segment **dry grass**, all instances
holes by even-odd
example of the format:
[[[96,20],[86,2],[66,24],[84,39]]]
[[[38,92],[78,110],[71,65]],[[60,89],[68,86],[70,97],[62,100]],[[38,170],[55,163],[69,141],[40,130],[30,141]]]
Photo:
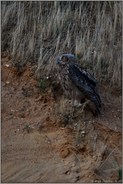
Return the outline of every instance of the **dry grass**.
[[[38,71],[46,71],[50,72],[54,65],[54,61],[56,57],[59,53],[71,52],[77,55],[81,64],[93,72],[100,82],[107,82],[110,87],[113,86],[121,87],[122,40],[122,2],[112,2],[108,1],[100,2],[86,2],[82,1],[78,2],[58,2],[54,1],[50,2],[30,2],[18,2],[2,2],[2,51],[8,50],[11,54],[13,59],[13,63],[19,62],[23,63],[32,62],[36,62],[38,66]]]

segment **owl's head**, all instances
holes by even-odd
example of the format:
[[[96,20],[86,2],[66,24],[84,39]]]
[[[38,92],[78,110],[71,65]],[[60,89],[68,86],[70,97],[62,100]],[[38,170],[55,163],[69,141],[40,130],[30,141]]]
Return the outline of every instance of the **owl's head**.
[[[70,62],[76,62],[77,60],[76,56],[72,54],[64,54],[60,56],[57,58],[57,64],[62,65],[66,64]]]

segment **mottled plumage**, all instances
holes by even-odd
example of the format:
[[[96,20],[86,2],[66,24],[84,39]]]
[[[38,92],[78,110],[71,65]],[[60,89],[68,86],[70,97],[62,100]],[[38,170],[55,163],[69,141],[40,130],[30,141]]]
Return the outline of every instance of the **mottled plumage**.
[[[87,99],[91,101],[95,106],[96,108],[96,112],[99,113],[100,111],[101,106],[101,102],[100,97],[96,90],[97,81],[96,80],[92,75],[80,66],[79,65],[77,62],[77,58],[72,54],[63,54],[57,59],[57,63],[59,66],[59,73],[61,84],[65,93],[67,96],[72,98],[74,102],[80,104],[86,100]]]

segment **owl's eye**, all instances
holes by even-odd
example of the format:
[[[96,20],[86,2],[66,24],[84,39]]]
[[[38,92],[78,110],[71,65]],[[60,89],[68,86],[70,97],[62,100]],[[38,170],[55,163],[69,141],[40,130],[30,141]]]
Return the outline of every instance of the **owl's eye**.
[[[67,62],[69,61],[68,57],[64,56],[62,56],[61,59],[62,61]]]

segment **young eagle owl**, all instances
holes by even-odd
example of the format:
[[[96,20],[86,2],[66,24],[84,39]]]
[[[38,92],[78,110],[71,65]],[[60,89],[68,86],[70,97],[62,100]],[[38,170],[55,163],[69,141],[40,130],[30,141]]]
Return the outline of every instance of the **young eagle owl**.
[[[95,114],[100,113],[101,103],[100,97],[96,90],[97,81],[95,79],[92,75],[80,66],[77,63],[77,58],[72,54],[64,54],[57,58],[57,63],[59,66],[59,76],[61,83],[63,89],[65,93],[68,97],[71,97],[74,103],[74,105],[79,105],[86,101],[87,100],[91,101],[95,108],[94,112],[92,109],[92,112],[97,113]]]

